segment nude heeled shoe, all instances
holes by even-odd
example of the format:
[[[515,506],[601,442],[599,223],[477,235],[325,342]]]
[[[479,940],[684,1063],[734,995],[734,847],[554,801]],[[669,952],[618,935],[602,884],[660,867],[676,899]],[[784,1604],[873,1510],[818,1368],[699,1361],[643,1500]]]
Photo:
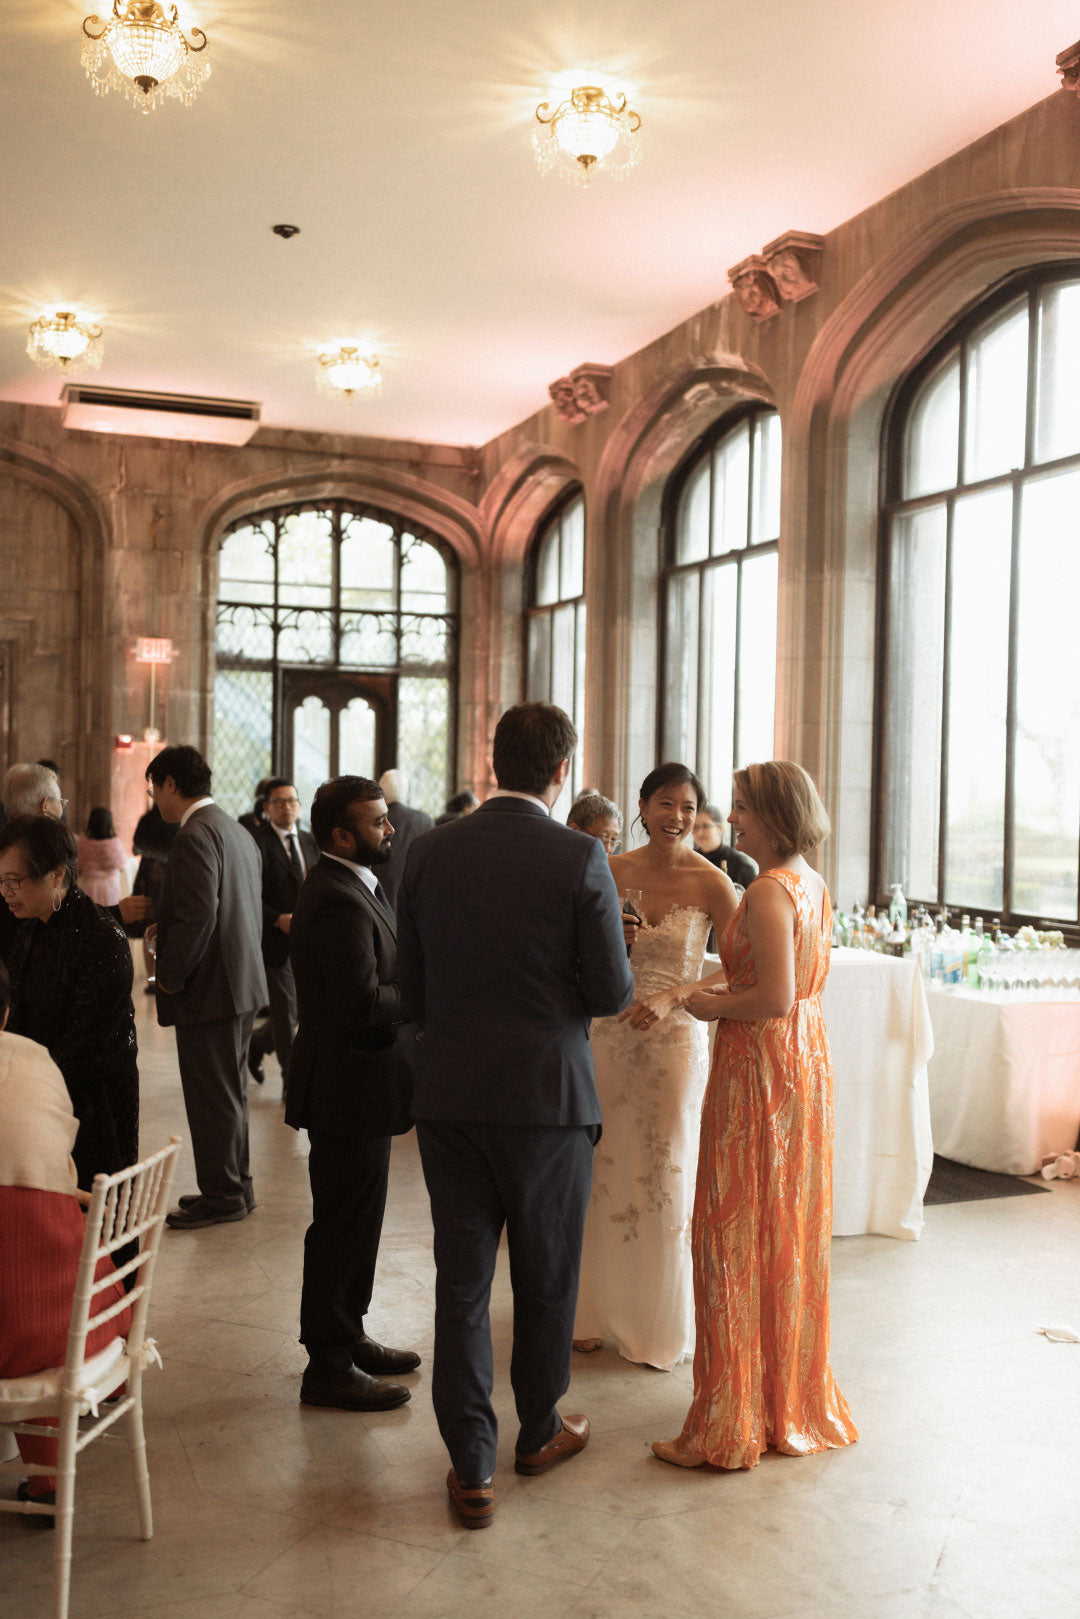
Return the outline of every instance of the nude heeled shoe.
[[[675,1466],[692,1469],[705,1465],[706,1456],[680,1448],[677,1441],[656,1441],[652,1442],[652,1451],[661,1460]]]

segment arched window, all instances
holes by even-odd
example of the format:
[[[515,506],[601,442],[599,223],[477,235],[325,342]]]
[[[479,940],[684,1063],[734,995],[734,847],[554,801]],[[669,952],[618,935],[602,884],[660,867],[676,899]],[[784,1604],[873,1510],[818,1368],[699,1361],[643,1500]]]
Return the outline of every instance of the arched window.
[[[374,776],[395,765],[409,773],[411,803],[429,811],[440,812],[452,785],[457,632],[455,560],[439,540],[392,513],[345,502],[288,505],[235,520],[224,535],[219,557],[213,766],[215,796],[231,814],[250,808],[255,782],[264,775],[281,772],[295,782],[306,807],[320,782],[340,773]]]
[[[885,638],[882,650],[878,739],[878,889],[899,881],[909,897],[1013,921],[1077,923],[1080,831],[1080,686],[1073,668],[1080,580],[1080,400],[1074,374],[1080,336],[1080,273],[1049,270],[1006,287],[951,332],[900,389],[888,431],[882,579]]]
[[[726,417],[699,444],[672,477],[665,495],[665,570],[663,582],[661,677],[660,681],[661,757],[690,764],[722,806],[726,804],[733,769],[772,756],[774,727],[777,588],[781,446],[780,422],[775,410],[757,406],[734,421]]]
[[[584,718],[586,609],[584,595],[584,499],[576,489],[546,518],[537,535],[530,558],[526,621],[526,698],[555,703],[571,716],[580,739],[561,807],[566,808],[581,787]]]

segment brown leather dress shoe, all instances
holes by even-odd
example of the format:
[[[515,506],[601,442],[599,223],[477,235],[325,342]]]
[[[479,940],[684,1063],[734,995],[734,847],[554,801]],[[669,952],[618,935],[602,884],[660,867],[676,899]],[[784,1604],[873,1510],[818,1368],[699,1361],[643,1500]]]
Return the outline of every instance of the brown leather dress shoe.
[[[452,1467],[447,1476],[447,1487],[450,1498],[462,1525],[469,1529],[482,1529],[488,1527],[493,1520],[495,1508],[493,1479],[482,1481],[476,1485],[465,1485],[460,1480]]]
[[[562,1417],[562,1427],[559,1433],[540,1450],[531,1454],[516,1452],[515,1472],[526,1475],[537,1475],[582,1450],[588,1442],[590,1428],[589,1419],[580,1413]]]
[[[392,1348],[379,1343],[366,1335],[354,1345],[351,1352],[354,1365],[362,1371],[370,1375],[380,1377],[405,1374],[417,1370],[422,1359],[415,1351]]]

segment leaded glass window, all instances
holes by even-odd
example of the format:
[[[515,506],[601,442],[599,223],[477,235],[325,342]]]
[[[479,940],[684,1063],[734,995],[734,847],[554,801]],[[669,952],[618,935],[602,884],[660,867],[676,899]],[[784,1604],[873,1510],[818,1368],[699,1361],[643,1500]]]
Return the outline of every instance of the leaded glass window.
[[[1077,924],[1080,877],[1080,695],[1071,657],[1080,584],[1080,400],[1073,375],[1080,334],[1080,276],[1050,271],[1009,286],[963,321],[906,382],[895,404],[889,438],[882,580],[885,633],[878,732],[879,890],[899,880],[910,898],[1014,921]]]
[[[294,778],[306,806],[321,779],[340,772],[374,775],[393,765],[409,773],[411,803],[437,814],[452,788],[457,633],[455,561],[441,541],[390,513],[339,501],[288,506],[236,520],[225,533],[220,548],[216,638],[214,796],[234,815],[249,808],[258,778],[278,772]]]
[[[715,427],[671,478],[665,499],[666,565],[662,591],[661,757],[691,765],[717,802],[725,805],[734,768],[772,757],[775,695],[777,577],[780,498],[781,431],[778,414],[769,408],[756,408]]]
[[[564,810],[581,788],[585,703],[585,509],[582,494],[574,490],[545,520],[537,534],[530,557],[528,605],[526,620],[526,698],[555,703],[572,718],[580,739],[560,807]]]

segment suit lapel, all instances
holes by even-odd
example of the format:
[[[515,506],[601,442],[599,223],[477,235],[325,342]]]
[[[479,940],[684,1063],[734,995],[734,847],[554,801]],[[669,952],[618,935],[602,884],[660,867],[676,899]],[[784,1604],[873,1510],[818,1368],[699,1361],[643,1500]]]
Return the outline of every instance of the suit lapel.
[[[334,880],[342,883],[350,894],[359,894],[362,901],[371,911],[396,944],[396,924],[394,919],[382,905],[364,882],[340,862],[330,857],[325,862],[328,872],[333,872]],[[325,863],[321,858],[316,866],[321,866]]]

